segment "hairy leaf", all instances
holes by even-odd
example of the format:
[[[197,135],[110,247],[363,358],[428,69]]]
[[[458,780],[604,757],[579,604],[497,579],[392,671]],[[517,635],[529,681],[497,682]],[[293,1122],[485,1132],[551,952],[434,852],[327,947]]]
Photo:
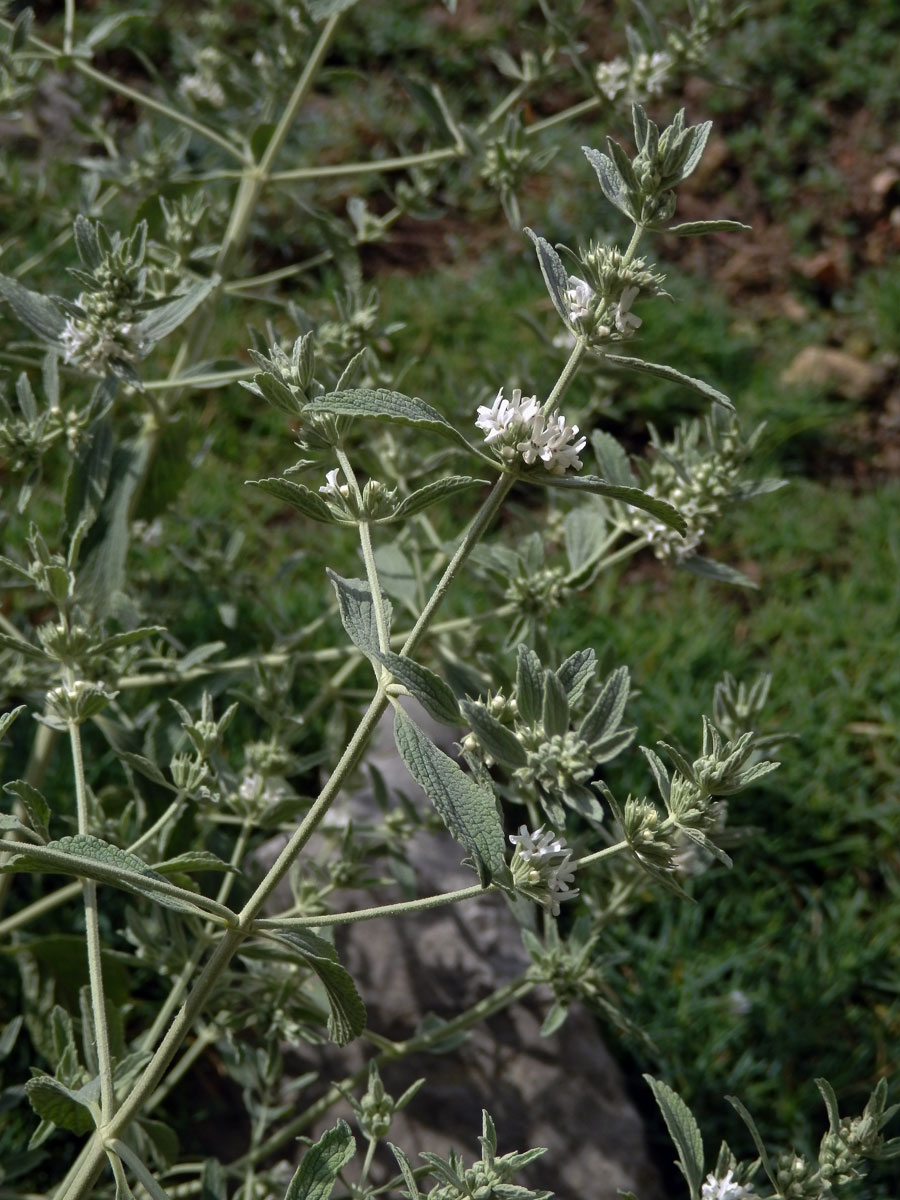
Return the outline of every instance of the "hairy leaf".
[[[688,1184],[692,1198],[698,1198],[704,1175],[704,1151],[700,1130],[689,1108],[679,1095],[665,1083],[645,1073],[644,1078],[652,1090],[678,1154],[680,1168]]]
[[[546,474],[529,476],[534,481],[552,487],[585,491],[617,500],[647,512],[666,525],[684,535],[687,527],[685,520],[673,506],[664,501],[650,495],[637,487],[615,485],[604,479],[594,476],[557,476]]]
[[[351,417],[368,417],[394,421],[415,426],[424,426],[467,447],[468,443],[438,411],[422,400],[387,389],[356,388],[325,395],[305,406],[303,414],[314,415],[327,413]]]
[[[339,1172],[352,1158],[356,1149],[356,1143],[349,1126],[340,1118],[334,1128],[325,1131],[316,1143],[306,1151],[298,1169],[289,1183],[284,1200],[328,1200]]]
[[[453,726],[461,724],[459,705],[449,685],[435,673],[411,659],[391,652],[384,653],[378,652],[376,656],[391,673],[398,682],[405,686],[435,720]]]
[[[340,523],[327,504],[318,493],[302,485],[280,477],[272,477],[258,480],[245,480],[246,484],[257,488],[288,504],[305,515],[317,521],[332,525]]]
[[[346,632],[356,646],[369,657],[377,656],[380,651],[375,606],[368,582],[356,579],[345,579],[327,568],[327,574],[335,588],[341,619]],[[392,607],[387,599],[383,598],[389,630],[392,616]]]
[[[624,369],[653,375],[682,385],[719,404],[733,413],[734,405],[726,395],[714,388],[706,382],[684,374],[673,367],[661,364],[651,363],[641,359],[617,355],[607,354],[605,360]]]

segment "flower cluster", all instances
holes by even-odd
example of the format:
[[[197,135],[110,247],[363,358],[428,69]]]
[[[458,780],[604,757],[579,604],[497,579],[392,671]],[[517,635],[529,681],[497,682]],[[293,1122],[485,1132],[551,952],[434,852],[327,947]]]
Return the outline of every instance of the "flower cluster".
[[[561,901],[573,899],[578,895],[578,890],[569,886],[574,880],[574,872],[570,863],[572,852],[554,832],[542,826],[532,832],[523,824],[517,834],[509,835],[509,840],[515,847],[511,868],[515,886],[533,899],[549,907],[553,916],[559,916]]]
[[[502,387],[491,406],[478,406],[476,427],[486,432],[484,440],[503,463],[512,464],[518,457],[526,466],[534,466],[539,460],[551,474],[562,475],[568,470],[580,470],[583,465],[579,455],[586,445],[586,437],[578,437],[578,426],[567,426],[565,416],[557,413],[546,419],[535,396],[523,397],[520,389],[514,389],[511,399],[505,398]]]
[[[595,80],[599,91],[611,101],[624,96],[632,100],[641,101],[661,94],[674,65],[672,56],[665,50],[651,52],[639,52],[632,61],[619,57],[600,64],[595,71]]]
[[[77,305],[86,314],[82,317],[69,316],[59,337],[65,363],[82,366],[91,371],[103,371],[111,359],[134,363],[139,356],[139,346],[133,335],[133,325],[129,322],[122,323],[90,314],[85,308],[86,297],[82,294],[78,298]]]
[[[753,1190],[751,1185],[742,1185],[735,1180],[733,1171],[729,1170],[720,1180],[710,1173],[701,1188],[701,1200],[747,1200],[753,1196]]]
[[[629,310],[639,294],[639,287],[632,285],[625,287],[614,301],[606,302],[602,295],[598,295],[587,281],[577,276],[568,276],[568,287],[563,296],[568,309],[569,318],[579,331],[597,340],[604,340],[611,337],[628,338],[642,325],[642,320]]]

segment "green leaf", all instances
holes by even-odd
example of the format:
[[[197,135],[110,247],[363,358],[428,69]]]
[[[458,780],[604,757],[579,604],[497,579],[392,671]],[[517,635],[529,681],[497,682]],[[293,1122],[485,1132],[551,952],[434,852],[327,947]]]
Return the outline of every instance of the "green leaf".
[[[49,827],[49,821],[51,814],[48,802],[39,790],[25,780],[14,780],[3,785],[3,790],[18,797],[27,812],[29,826],[46,842],[50,840]]]
[[[185,872],[223,871],[240,874],[239,868],[226,862],[210,851],[197,850],[186,852],[172,858],[153,864],[152,870],[164,875]]]
[[[222,905],[206,897],[175,886],[151,868],[136,855],[90,835],[78,834],[51,842],[44,846],[30,846],[22,853],[15,852],[0,868],[1,873],[58,873],[93,879],[141,895],[176,911],[193,915],[214,916],[227,925],[234,925],[234,914]],[[3,849],[19,851],[17,844],[3,845]]]
[[[139,341],[155,343],[180,326],[210,294],[218,284],[218,276],[212,276],[193,285],[182,295],[155,309],[135,327],[134,334]]]
[[[693,555],[683,561],[678,565],[696,575],[722,582],[754,589],[758,589],[759,585],[747,575],[730,565],[717,562],[698,555]]]
[[[678,1154],[680,1168],[689,1186],[692,1200],[698,1200],[704,1176],[704,1152],[700,1130],[689,1108],[679,1095],[664,1083],[645,1073],[643,1077],[652,1090]]]
[[[325,990],[329,1005],[328,1031],[331,1038],[338,1046],[344,1046],[362,1033],[366,1025],[366,1010],[351,976],[339,962],[337,953],[332,945],[324,939],[306,930],[286,930],[280,929],[271,933],[272,938],[289,947],[319,978]]]
[[[64,508],[66,527],[71,532],[83,521],[91,524],[99,512],[108,488],[113,452],[113,438],[112,423],[107,417],[93,424],[90,439],[78,447],[65,481]]]
[[[529,479],[547,486],[566,489],[586,491],[620,501],[649,513],[664,524],[682,534],[686,531],[686,522],[678,510],[668,503],[650,495],[639,488],[617,485],[595,476],[555,476],[546,474],[529,476]]]
[[[596,653],[591,647],[574,653],[563,662],[556,672],[557,677],[565,689],[570,707],[576,705],[581,698],[589,682],[593,679],[596,669]]]
[[[565,300],[565,294],[568,289],[568,275],[562,262],[555,249],[544,239],[527,227],[524,231],[533,241],[542,275],[553,305],[559,315],[567,326],[572,323]]]
[[[494,873],[505,867],[505,840],[496,800],[492,792],[480,786],[462,771],[457,764],[439,750],[401,709],[395,711],[394,734],[398,750],[410,773],[423,789],[450,832],[472,855],[482,883],[486,886]]]
[[[473,486],[485,484],[489,481],[466,476],[453,476],[437,480],[419,489],[404,499],[390,517],[382,519],[381,523],[397,521],[408,517]]]
[[[540,660],[535,652],[524,644],[519,644],[517,648],[518,657],[516,683],[516,698],[519,717],[533,726],[540,718],[543,706],[544,686],[544,674]]]
[[[739,1099],[733,1096],[726,1096],[726,1099],[739,1114],[747,1127],[755,1146],[760,1160],[772,1186],[778,1192],[778,1185],[771,1162],[757,1127],[750,1113]]]
[[[579,726],[578,735],[586,741],[592,743],[616,731],[620,725],[630,690],[630,677],[628,667],[622,666],[612,671],[606,679],[595,701]]]
[[[83,265],[92,271],[101,266],[103,261],[103,255],[95,228],[93,223],[79,213],[74,219],[73,232],[76,249]]]
[[[409,397],[401,393],[387,389],[355,388],[326,395],[305,406],[302,413],[309,415],[328,414],[352,417],[368,417],[392,421],[415,426],[424,426],[469,448],[466,441],[438,411],[420,399]]]
[[[0,740],[3,737],[22,712],[26,711],[27,706],[23,704],[0,715]]]
[[[549,668],[545,671],[544,684],[544,692],[542,710],[542,723],[546,734],[550,737],[562,735],[568,730],[569,718],[569,707],[565,690],[561,682]]]
[[[409,1158],[401,1148],[388,1141],[387,1143],[397,1162],[410,1200],[419,1200],[420,1194]]]
[[[369,657],[377,656],[380,650],[375,606],[368,583],[357,579],[344,579],[329,569],[325,570],[335,589],[341,618],[344,628],[354,645]],[[387,599],[383,598],[388,628],[392,618],[392,607]]]
[[[28,1080],[24,1086],[25,1093],[32,1108],[41,1118],[71,1132],[83,1135],[94,1128],[94,1121],[87,1103],[100,1101],[100,1079],[95,1079],[76,1091],[71,1090],[54,1078],[43,1075]]]
[[[627,452],[613,436],[601,430],[595,430],[591,435],[590,441],[596,456],[602,477],[612,483],[620,486],[635,487],[635,479]]]
[[[637,215],[633,211],[626,194],[625,183],[612,159],[598,150],[587,147],[582,147],[583,152],[596,173],[603,193],[607,200],[621,211],[633,221],[637,220]]]
[[[727,396],[702,380],[686,375],[672,367],[625,356],[606,354],[605,360],[624,369],[653,375],[680,384],[721,405],[732,413],[735,406]]]
[[[459,705],[449,685],[435,673],[411,659],[392,652],[383,653],[379,652],[375,655],[391,673],[396,680],[409,690],[435,720],[453,726],[458,726],[461,722]]]
[[[305,0],[305,6],[313,20],[320,21],[341,13],[354,6],[358,0]]]
[[[13,279],[0,274],[0,296],[5,298],[21,321],[42,338],[57,343],[65,327],[66,320],[54,303],[49,298],[25,288]]]
[[[118,757],[135,771],[159,785],[171,790],[178,790],[167,780],[158,766],[150,760],[140,754],[122,750],[117,750]]]
[[[306,1151],[298,1169],[289,1183],[284,1200],[328,1200],[340,1171],[349,1163],[356,1150],[356,1143],[349,1126],[340,1118],[333,1128],[325,1131],[316,1143]]]
[[[205,1159],[200,1178],[200,1189],[199,1200],[227,1200],[228,1196],[227,1179],[224,1168],[218,1159]]]
[[[0,631],[0,648],[5,648],[29,657],[39,659],[45,659],[48,657],[42,649],[24,640],[4,632]]]
[[[738,221],[722,219],[687,222],[659,230],[663,233],[679,236],[693,236],[719,232],[751,231],[751,227]]]
[[[501,765],[510,769],[514,769],[523,766],[528,762],[525,750],[513,731],[509,729],[477,703],[465,700],[461,704],[463,712],[483,749]]]
[[[246,480],[246,484],[257,488],[288,504],[308,517],[320,522],[334,525],[340,523],[320,495],[301,484],[279,477],[274,477],[257,480]]]
[[[133,630],[121,632],[111,636],[91,647],[91,653],[98,654],[107,654],[117,649],[131,645],[146,638],[166,631],[164,626],[153,626],[149,627],[141,627]]]
[[[566,552],[570,571],[573,575],[583,573],[600,557],[606,542],[606,523],[601,512],[597,511],[598,506],[582,504],[572,509],[565,517],[564,530]]]

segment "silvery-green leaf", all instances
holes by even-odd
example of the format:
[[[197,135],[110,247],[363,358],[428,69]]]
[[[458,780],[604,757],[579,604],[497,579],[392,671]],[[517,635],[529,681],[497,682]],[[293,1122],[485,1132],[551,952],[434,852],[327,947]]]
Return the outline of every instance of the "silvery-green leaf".
[[[740,222],[726,219],[714,219],[680,223],[676,225],[663,228],[659,232],[680,236],[695,236],[709,233],[726,232],[751,231],[751,227]]]
[[[157,765],[142,755],[124,750],[117,750],[117,756],[135,771],[159,785],[171,790],[176,790],[173,786],[165,777]]]
[[[387,389],[356,388],[345,391],[327,394],[305,406],[303,412],[308,415],[329,414],[352,417],[368,417],[394,421],[415,426],[419,425],[468,447],[468,443],[438,411],[422,400]]]
[[[6,813],[0,813],[0,830],[22,833],[26,832],[26,827],[15,815]]]
[[[354,6],[358,0],[304,0],[305,6],[312,19],[316,21],[321,21],[341,13]]]
[[[625,193],[625,182],[622,178],[614,162],[606,155],[594,149],[587,147],[582,147],[586,157],[595,170],[603,192],[608,201],[616,207],[632,220],[637,220],[637,214],[634,213]]]
[[[90,51],[101,43],[123,24],[142,15],[137,10],[125,12],[114,13],[107,16],[98,21],[78,44],[76,48],[76,53],[83,48]]]
[[[567,1019],[569,1011],[569,1004],[556,999],[547,1014],[539,1032],[539,1037],[549,1037],[560,1029]]]
[[[483,749],[502,766],[512,769],[525,765],[527,761],[526,752],[514,733],[478,704],[465,700],[460,704],[463,712]]]
[[[71,1132],[83,1135],[94,1128],[94,1121],[87,1103],[97,1103],[101,1097],[99,1079],[94,1079],[78,1090],[72,1090],[54,1078],[44,1075],[28,1079],[24,1086],[25,1094],[34,1111],[43,1119]]]
[[[391,673],[393,677],[409,691],[435,720],[453,726],[461,724],[459,705],[452,691],[446,682],[429,669],[409,658],[392,652],[377,652],[376,656]]]
[[[640,750],[646,757],[663,800],[667,807],[671,792],[669,776],[666,768],[659,756],[651,749],[645,746],[640,746]]]
[[[543,703],[542,708],[542,723],[545,733],[551,737],[564,734],[568,730],[569,716],[569,707],[565,689],[560,681],[554,673],[548,669],[544,675]]]
[[[612,435],[600,430],[595,430],[590,437],[590,442],[596,456],[602,477],[615,485],[631,487],[635,486],[635,477],[630,465],[629,457],[624,448]]]
[[[771,1161],[757,1127],[750,1113],[738,1098],[730,1095],[725,1098],[739,1114],[747,1127],[758,1153],[759,1158],[773,1188],[778,1192],[779,1188]]]
[[[405,1185],[409,1200],[420,1200],[420,1194],[409,1158],[401,1148],[388,1141],[387,1143],[397,1162]]]
[[[583,695],[588,683],[592,680],[596,670],[596,653],[591,647],[574,653],[565,660],[556,671],[556,675],[566,692],[570,707],[576,705]]]
[[[252,382],[266,401],[276,408],[295,418],[303,408],[303,400],[295,395],[287,385],[270,373],[261,373],[254,376]],[[253,390],[251,384],[246,381],[242,381],[242,385],[248,390]]]
[[[772,761],[765,761],[753,765],[739,772],[732,780],[732,786],[735,791],[745,788],[780,767],[780,763]]]
[[[182,873],[213,871],[221,871],[240,874],[239,868],[226,862],[213,853],[205,850],[197,850],[185,852],[169,859],[153,864],[152,870],[164,875]]]
[[[3,790],[18,797],[25,809],[30,827],[46,842],[50,840],[49,827],[49,821],[51,813],[49,805],[42,793],[26,780],[14,780],[3,785]]]
[[[22,712],[26,710],[26,705],[23,704],[0,715],[0,740],[3,737]]]
[[[529,227],[524,232],[531,238],[534,244],[540,268],[551,300],[557,312],[566,324],[570,323],[569,311],[565,301],[565,294],[568,289],[568,275],[555,249],[543,238],[534,233]]]
[[[540,660],[533,650],[520,643],[517,649],[518,659],[516,683],[516,698],[519,717],[526,722],[533,725],[540,719],[543,705],[544,687],[544,673]]]
[[[733,862],[729,855],[714,842],[700,829],[678,823],[678,827],[685,837],[705,850],[730,870],[733,866]]]
[[[42,649],[33,645],[25,640],[4,632],[0,630],[0,648],[4,648],[16,652],[28,657],[39,659],[45,659],[48,657]]]
[[[565,546],[570,571],[574,573],[584,570],[599,558],[606,540],[606,523],[601,512],[596,511],[599,506],[584,504],[573,509],[566,515],[564,525]]]
[[[364,375],[367,360],[370,353],[367,347],[364,347],[354,355],[347,364],[336,383],[334,391],[338,393],[353,389]]]
[[[113,438],[112,423],[107,417],[92,425],[89,438],[80,445],[72,461],[65,483],[64,508],[67,530],[74,530],[81,522],[92,523],[99,512],[108,487],[113,451]]]
[[[579,726],[578,735],[589,744],[617,730],[621,722],[630,689],[630,678],[628,668],[623,666],[612,671],[606,679],[595,701]]]
[[[692,137],[691,148],[681,167],[680,179],[684,180],[694,171],[700,160],[705,149],[712,127],[712,121],[708,120],[691,129]]]
[[[122,632],[111,636],[92,646],[90,652],[94,654],[108,654],[117,649],[130,645],[154,635],[166,632],[164,626],[150,626]]]
[[[324,1132],[317,1142],[305,1151],[299,1167],[289,1183],[284,1200],[328,1200],[338,1175],[355,1154],[356,1143],[349,1127],[341,1118],[334,1127]],[[311,1],[307,0],[312,9]]]
[[[339,962],[337,952],[329,942],[307,930],[295,929],[280,929],[272,933],[274,939],[289,947],[319,978],[325,990],[329,1006],[328,1030],[331,1038],[338,1046],[344,1046],[362,1033],[366,1025],[366,1010],[351,976]]]
[[[246,480],[246,484],[257,488],[288,504],[306,516],[320,522],[333,525],[340,523],[320,495],[303,485],[280,477],[271,477],[258,480]]]
[[[451,476],[428,484],[414,492],[400,503],[395,511],[386,521],[397,521],[408,517],[475,485],[484,485],[487,481],[466,476]]]
[[[742,572],[730,565],[717,562],[698,555],[693,555],[678,564],[696,575],[734,585],[756,589],[760,586],[753,580]]]
[[[609,157],[612,161],[619,176],[629,191],[636,192],[640,191],[640,184],[635,174],[631,159],[620,145],[613,139],[607,136],[606,141]]]
[[[645,1074],[644,1078],[652,1090],[678,1154],[680,1168],[687,1182],[692,1198],[698,1198],[704,1176],[704,1155],[702,1137],[696,1121],[687,1105],[677,1093],[663,1082]]]
[[[74,219],[73,232],[76,248],[83,265],[92,271],[101,266],[103,259],[103,255],[99,242],[94,224],[79,213]]]
[[[216,275],[193,285],[183,294],[157,308],[135,326],[134,334],[138,341],[155,343],[180,326],[214,290],[219,281]]]
[[[636,727],[624,727],[603,736],[591,744],[591,749],[594,760],[598,765],[612,760],[632,743],[636,732]]]
[[[664,524],[682,534],[686,531],[686,522],[678,510],[666,502],[650,495],[639,488],[618,485],[596,476],[556,476],[548,473],[529,475],[530,481],[557,488],[586,491],[620,501],[649,513]]]
[[[0,296],[5,298],[21,321],[42,338],[50,341],[57,342],[65,328],[66,321],[57,307],[49,298],[25,288],[15,280],[0,274]]]
[[[329,569],[325,570],[335,589],[341,618],[346,632],[358,649],[368,656],[377,655],[380,649],[375,607],[368,583],[357,579],[344,579]],[[383,597],[388,628],[392,617],[392,605]]]
[[[78,834],[51,842],[44,846],[29,846],[21,853],[21,846],[14,843],[4,844],[2,849],[14,851],[11,857],[0,866],[0,872],[57,873],[92,879],[139,894],[173,910],[194,915],[214,916],[227,925],[234,924],[234,914],[222,905],[204,896],[179,888],[154,871],[136,855],[90,835]]]
[[[636,149],[640,153],[644,148],[651,123],[648,118],[645,111],[641,105],[637,103],[632,103],[632,117]]]
[[[505,839],[496,800],[492,792],[478,785],[454,762],[439,750],[402,710],[395,711],[394,734],[398,750],[408,770],[423,789],[453,836],[471,853],[483,885],[487,886],[493,874],[505,867]]]
[[[625,356],[606,354],[604,360],[625,369],[656,376],[682,385],[721,405],[730,411],[734,412],[734,406],[727,396],[703,381],[686,375],[672,367]]]

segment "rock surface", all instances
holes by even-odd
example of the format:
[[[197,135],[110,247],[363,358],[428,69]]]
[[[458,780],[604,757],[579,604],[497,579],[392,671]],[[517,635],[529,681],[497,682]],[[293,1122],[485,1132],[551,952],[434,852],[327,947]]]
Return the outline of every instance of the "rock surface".
[[[563,1200],[614,1200],[619,1189],[631,1189],[642,1200],[660,1200],[662,1194],[656,1174],[648,1160],[641,1120],[627,1095],[619,1069],[603,1045],[592,1016],[576,1007],[559,1032],[545,1039],[538,1033],[552,997],[538,990],[475,1028],[467,1041],[448,1054],[418,1054],[383,1068],[385,1088],[397,1098],[419,1076],[428,1080],[407,1109],[398,1115],[388,1137],[416,1162],[418,1151],[428,1149],[445,1156],[453,1145],[469,1162],[479,1157],[480,1110],[489,1110],[498,1129],[499,1153],[546,1145],[548,1153],[529,1167],[520,1182],[552,1190]],[[492,895],[404,918],[361,923],[339,930],[338,947],[366,1002],[370,1028],[395,1040],[409,1037],[429,1012],[448,1019],[522,973],[528,963],[515,919],[503,900]],[[447,835],[421,834],[411,853],[422,895],[468,886],[475,880],[471,871],[459,865],[464,851]],[[389,785],[413,796],[417,790],[395,754],[389,722],[382,725],[369,756]],[[342,1052],[329,1047],[320,1066],[327,1078],[357,1068],[371,1053],[359,1042]],[[388,902],[383,892],[342,894],[339,901],[349,909]],[[345,803],[354,820],[375,815],[372,799],[361,791]],[[414,718],[446,746],[448,730],[435,727],[420,709]],[[386,1178],[397,1170],[389,1154],[375,1168],[374,1178]]]

